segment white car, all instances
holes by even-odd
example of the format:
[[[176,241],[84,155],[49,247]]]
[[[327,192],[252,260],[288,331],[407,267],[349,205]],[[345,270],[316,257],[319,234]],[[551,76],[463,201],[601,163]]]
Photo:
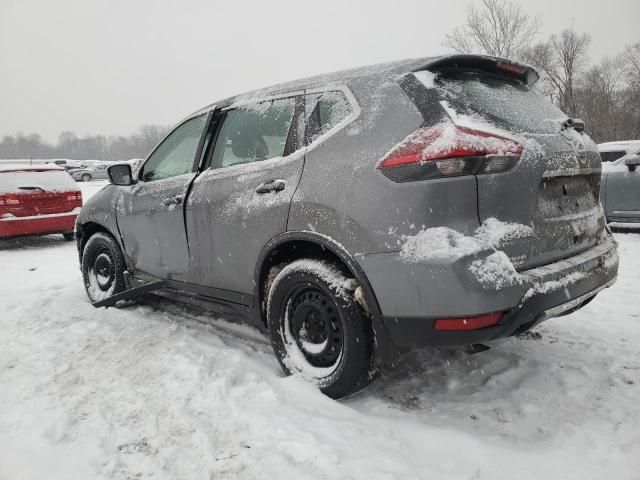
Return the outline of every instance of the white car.
[[[611,142],[597,145],[602,159],[602,173],[600,189],[600,198],[608,222],[640,222],[640,169],[636,168],[640,165],[640,140]]]
[[[71,175],[74,180],[79,181],[87,182],[92,180],[103,179],[107,179],[107,167],[111,164],[100,164],[89,167],[75,169],[69,170],[69,174]]]

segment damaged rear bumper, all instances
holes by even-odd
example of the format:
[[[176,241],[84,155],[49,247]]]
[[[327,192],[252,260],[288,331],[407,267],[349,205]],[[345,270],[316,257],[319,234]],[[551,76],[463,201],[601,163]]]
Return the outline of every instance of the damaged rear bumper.
[[[383,321],[392,342],[396,347],[420,347],[432,345],[465,345],[484,342],[521,333],[550,318],[567,314],[580,308],[587,303],[601,291],[615,283],[618,267],[617,242],[609,235],[600,244],[576,256],[540,267],[520,272],[521,282],[503,289],[490,290],[467,284],[466,280],[461,282],[455,268],[449,265],[449,270],[440,279],[435,275],[427,281],[414,278],[414,284],[422,285],[423,291],[430,290],[426,297],[435,303],[422,303],[423,315],[390,315],[385,313]],[[469,317],[491,312],[505,312],[497,325],[476,330],[460,331],[439,331],[434,328],[436,319],[444,317]],[[416,271],[415,265],[409,269],[415,277]]]

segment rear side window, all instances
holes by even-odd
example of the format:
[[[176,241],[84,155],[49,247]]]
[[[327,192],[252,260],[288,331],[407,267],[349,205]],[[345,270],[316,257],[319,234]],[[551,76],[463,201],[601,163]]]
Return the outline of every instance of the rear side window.
[[[508,78],[467,72],[455,72],[440,74],[435,83],[436,88],[442,89],[446,100],[456,107],[456,112],[472,115],[479,115],[488,121],[512,131],[536,133],[554,133],[558,131],[558,120],[563,120],[567,118],[565,114],[541,95],[522,83]]]
[[[330,130],[351,115],[352,111],[352,107],[345,95],[342,91],[329,91],[320,93],[306,95],[306,104],[307,120],[306,125],[305,140],[307,144],[312,142]]]
[[[626,155],[626,151],[610,151],[606,152],[600,152],[602,162],[613,162]]]
[[[295,97],[289,97],[255,104],[230,110],[226,114],[222,125],[218,134],[212,157],[212,168],[222,168],[238,164],[249,163],[283,156],[284,154],[295,111]]]
[[[25,170],[23,171],[0,171],[0,194],[13,193],[26,193],[33,190],[44,191],[61,192],[78,190],[76,183],[66,171],[62,170],[34,171]]]

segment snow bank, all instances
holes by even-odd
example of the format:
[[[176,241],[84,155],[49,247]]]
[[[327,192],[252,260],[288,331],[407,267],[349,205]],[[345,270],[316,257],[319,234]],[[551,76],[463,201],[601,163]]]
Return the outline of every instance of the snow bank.
[[[640,276],[640,237],[635,234],[617,234],[622,258],[619,282],[578,312],[538,327],[532,335],[495,342],[489,351],[471,357],[455,349],[427,349],[406,354],[395,369],[385,370],[369,389],[343,402],[332,401],[298,378],[284,378],[265,338],[259,333],[165,301],[123,309],[93,309],[83,290],[75,249],[56,235],[0,242],[0,479],[37,479],[216,478],[253,479],[418,479],[422,478],[495,480],[588,479],[637,480],[640,463],[640,418],[636,409],[640,391],[640,305],[636,299]]]

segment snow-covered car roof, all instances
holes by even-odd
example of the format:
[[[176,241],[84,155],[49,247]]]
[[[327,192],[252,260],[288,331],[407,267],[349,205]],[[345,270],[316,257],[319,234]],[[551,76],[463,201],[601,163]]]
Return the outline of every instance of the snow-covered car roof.
[[[597,145],[599,152],[605,152],[623,150],[629,153],[634,151],[640,148],[640,140],[630,140],[628,141],[619,141],[602,143]]]
[[[223,107],[240,102],[251,101],[280,94],[334,84],[343,85],[357,79],[375,76],[380,76],[389,79],[411,72],[455,65],[485,65],[492,64],[500,66],[505,65],[510,66],[510,70],[515,67],[516,77],[520,74],[521,80],[530,85],[536,82],[539,76],[536,70],[529,65],[502,58],[485,55],[459,54],[447,55],[408,59],[360,67],[309,77],[275,85],[237,95],[211,104],[194,112],[186,118],[190,118],[206,112],[214,106]]]
[[[0,164],[0,172],[23,171],[47,171],[60,170],[64,171],[65,169],[55,164],[32,165],[14,164]]]

